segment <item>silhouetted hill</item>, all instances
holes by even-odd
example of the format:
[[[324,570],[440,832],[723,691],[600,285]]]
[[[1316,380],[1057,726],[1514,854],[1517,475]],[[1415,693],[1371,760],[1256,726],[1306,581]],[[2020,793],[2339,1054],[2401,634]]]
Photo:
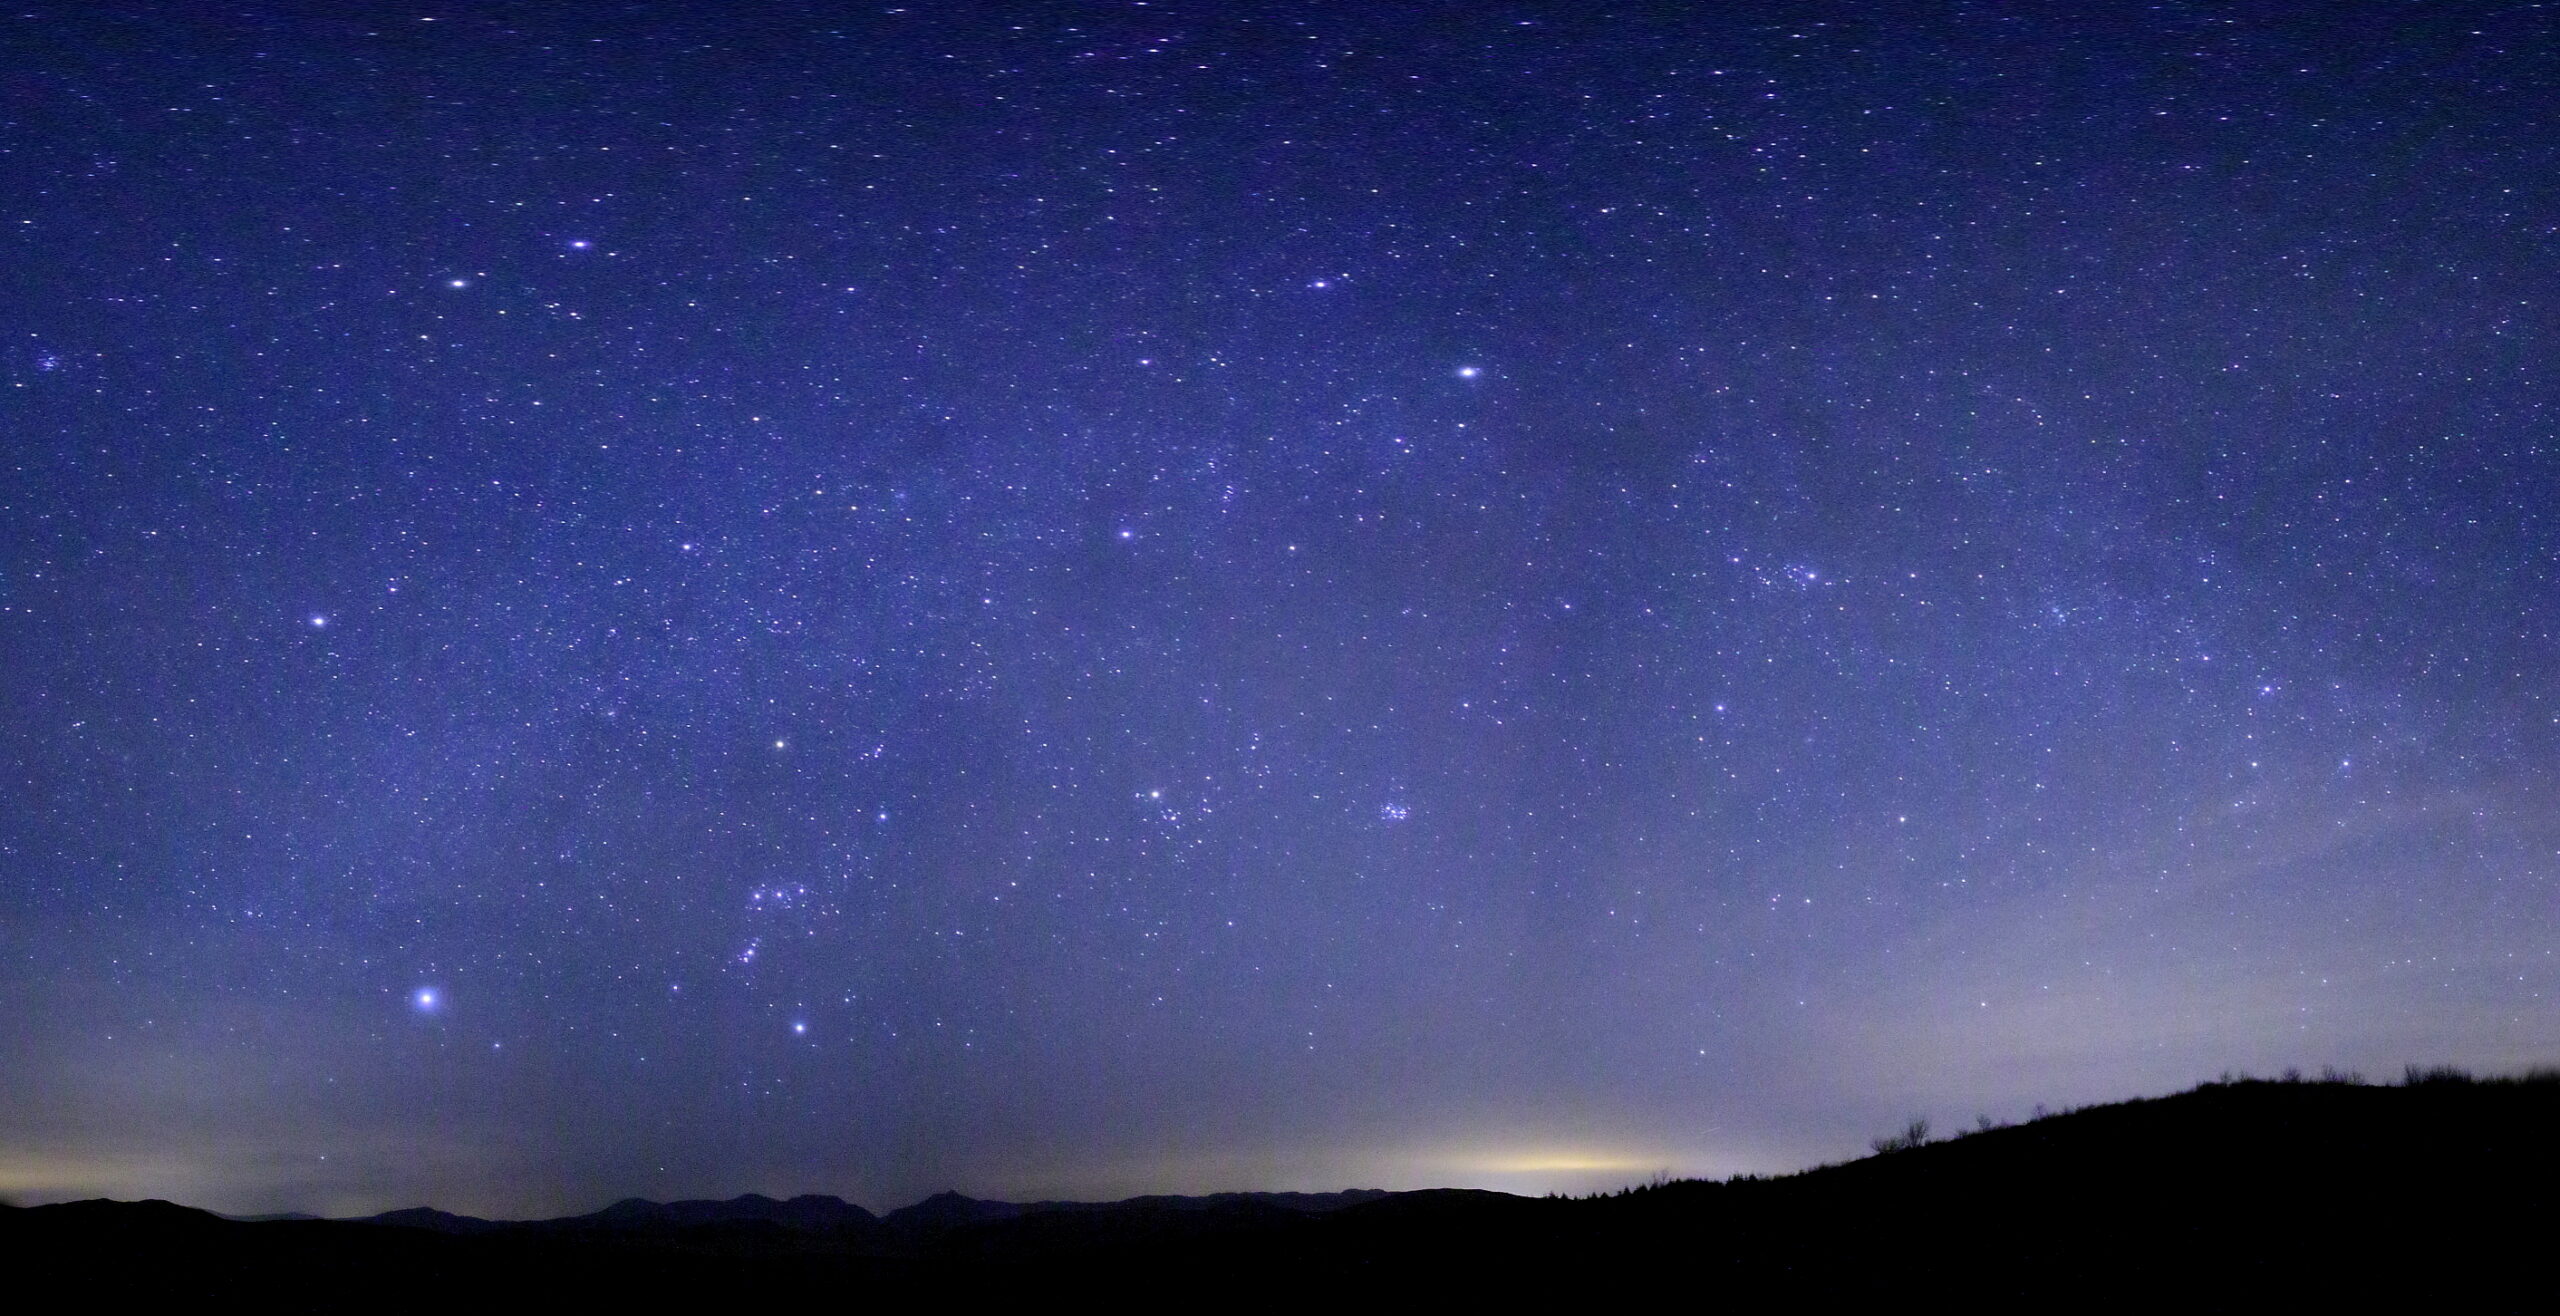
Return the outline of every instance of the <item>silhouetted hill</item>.
[[[458,1234],[476,1234],[506,1228],[502,1223],[479,1218],[460,1215],[426,1207],[413,1207],[360,1218],[352,1222],[421,1229]]]
[[[1672,1285],[1685,1301],[1750,1305],[1957,1300],[1977,1310],[2418,1304],[2516,1309],[2539,1295],[2547,1237],[2560,1213],[2560,1080],[2473,1082],[2422,1073],[2389,1088],[2342,1082],[2229,1082],[1934,1140],[1918,1129],[1884,1140],[1881,1154],[1778,1178],[1676,1182],[1586,1199],[1532,1199],[1478,1191],[1137,1198],[1115,1203],[994,1203],[944,1193],[882,1219],[831,1197],[619,1204],[589,1216],[526,1224],[479,1221],[422,1208],[361,1221],[234,1221],[160,1201],[0,1208],[0,1251],[21,1268],[20,1283],[75,1282],[96,1299],[189,1301],[216,1291],[273,1309],[618,1306],[651,1311],[719,1302],[1041,1299],[1100,1293],[1121,1307],[1324,1303],[1590,1301]]]
[[[46,1227],[63,1230],[86,1229],[130,1230],[140,1232],[191,1232],[214,1231],[237,1223],[208,1211],[156,1199],[128,1203],[107,1199],[88,1199],[26,1209],[23,1219],[31,1223],[41,1221]]]
[[[1231,1192],[1192,1196],[1142,1196],[1107,1205],[1164,1209],[1176,1211],[1218,1209],[1241,1205],[1262,1205],[1307,1214],[1323,1214],[1397,1195],[1378,1189],[1353,1189],[1327,1193],[1285,1192]]]
[[[902,1234],[913,1235],[937,1234],[965,1226],[1013,1218],[1028,1209],[1021,1204],[974,1199],[953,1191],[943,1191],[909,1206],[892,1211],[882,1217],[882,1222]]]
[[[2059,1299],[2132,1303],[2442,1301],[2454,1293],[2499,1303],[2537,1283],[2560,1178],[2560,1077],[2517,1081],[2431,1081],[2386,1088],[2346,1082],[2223,1082],[2169,1097],[2101,1106],[1914,1145],[1781,1178],[1673,1183],[1584,1201],[1527,1203],[1494,1195],[1407,1195],[1341,1214],[1333,1261],[1373,1273],[1457,1270],[1489,1256],[1536,1256],[1555,1271],[1679,1262],[1708,1290],[1767,1296],[1807,1293],[1884,1300],[1904,1291],[1961,1292],[2008,1307]]]
[[[1542,1209],[1534,1205],[1542,1200],[1482,1189],[1428,1189],[1389,1194],[1382,1193],[1358,1206],[1358,1211],[1346,1214],[1346,1218],[1370,1225],[1404,1219],[1427,1218],[1459,1211],[1519,1212]]]
[[[1193,1196],[1152,1195],[1107,1202],[1047,1201],[1020,1203],[975,1199],[948,1190],[881,1217],[884,1224],[908,1239],[931,1240],[960,1229],[1039,1215],[1123,1216],[1148,1219],[1190,1213],[1217,1215],[1274,1211],[1290,1215],[1317,1215],[1392,1196],[1383,1190],[1363,1189],[1330,1193],[1236,1192]],[[1093,1233],[1108,1230],[1109,1226],[1089,1223],[1075,1227]]]
[[[627,1198],[592,1214],[547,1223],[632,1228],[711,1225],[762,1222],[802,1229],[843,1229],[877,1225],[878,1219],[870,1211],[833,1196],[809,1194],[782,1201],[756,1193],[725,1200],[683,1200],[664,1204],[640,1198]]]

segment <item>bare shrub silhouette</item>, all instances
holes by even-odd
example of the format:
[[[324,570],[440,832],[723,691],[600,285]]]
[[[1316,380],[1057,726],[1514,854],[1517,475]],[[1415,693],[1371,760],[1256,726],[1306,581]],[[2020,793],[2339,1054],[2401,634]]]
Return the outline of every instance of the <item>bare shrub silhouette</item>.
[[[1875,1139],[1870,1143],[1872,1148],[1878,1155],[1908,1150],[1924,1145],[1929,1141],[1930,1123],[1926,1118],[1915,1118],[1899,1133]]]

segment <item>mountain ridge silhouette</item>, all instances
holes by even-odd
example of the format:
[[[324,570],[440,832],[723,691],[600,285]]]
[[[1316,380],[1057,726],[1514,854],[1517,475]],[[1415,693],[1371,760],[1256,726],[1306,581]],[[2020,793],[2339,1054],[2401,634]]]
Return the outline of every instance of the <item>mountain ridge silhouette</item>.
[[[882,1217],[825,1195],[656,1203],[633,1198],[581,1217],[494,1223],[418,1207],[357,1221],[237,1221],[159,1200],[0,1209],[0,1251],[119,1292],[296,1292],[380,1307],[386,1277],[400,1277],[398,1299],[515,1293],[529,1306],[613,1299],[651,1310],[745,1292],[821,1301],[840,1294],[1018,1299],[1090,1291],[1127,1305],[1374,1299],[1518,1301],[1586,1297],[1594,1276],[1674,1276],[1704,1295],[1756,1304],[1958,1293],[1982,1307],[2275,1303],[2468,1302],[2510,1307],[2541,1291],[2545,1240],[2560,1210],[2560,1073],[2496,1082],[2414,1069],[2405,1083],[2236,1080],[1933,1138],[1921,1123],[1877,1142],[1877,1154],[1780,1176],[1662,1182],[1584,1198],[1526,1198],[1474,1189],[1134,1198],[1111,1203],[995,1203],[944,1192]]]

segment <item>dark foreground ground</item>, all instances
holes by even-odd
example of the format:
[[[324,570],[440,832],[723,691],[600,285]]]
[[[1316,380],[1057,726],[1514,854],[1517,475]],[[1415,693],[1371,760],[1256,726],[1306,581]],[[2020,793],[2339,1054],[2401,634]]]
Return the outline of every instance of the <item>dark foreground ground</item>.
[[[2560,1081],[2437,1079],[2394,1086],[2244,1081],[2047,1117],[1775,1179],[1675,1183],[1589,1200],[1527,1199],[1471,1191],[1139,1200],[1105,1206],[1010,1206],[947,1196],[880,1218],[830,1198],[666,1204],[632,1202],[572,1220],[502,1224],[411,1211],[369,1221],[235,1221],[167,1203],[89,1202],[0,1211],[0,1258],[18,1295],[56,1291],[80,1307],[243,1305],[253,1310],[729,1310],[777,1304],[824,1311],[945,1304],[1103,1302],[1119,1308],[1260,1309],[1426,1303],[1629,1303],[1750,1308],[1814,1301],[1989,1309],[2367,1309],[2383,1305],[2546,1311],[2559,1289]]]

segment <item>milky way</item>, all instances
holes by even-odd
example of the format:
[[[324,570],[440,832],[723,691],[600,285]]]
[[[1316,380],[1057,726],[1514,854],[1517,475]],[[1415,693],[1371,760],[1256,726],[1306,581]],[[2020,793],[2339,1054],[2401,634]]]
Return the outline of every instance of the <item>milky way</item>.
[[[2559,1054],[2560,454],[2549,397],[2560,209],[2551,13],[2518,4],[2332,6],[1263,4],[34,6],[0,34],[0,1196],[164,1196],[229,1210],[585,1210],[618,1196],[834,1191],[883,1209],[943,1187],[1007,1196],[1461,1184],[1532,1191],[1807,1165],[1895,1127],[2163,1090],[2231,1069],[2521,1064]]]

